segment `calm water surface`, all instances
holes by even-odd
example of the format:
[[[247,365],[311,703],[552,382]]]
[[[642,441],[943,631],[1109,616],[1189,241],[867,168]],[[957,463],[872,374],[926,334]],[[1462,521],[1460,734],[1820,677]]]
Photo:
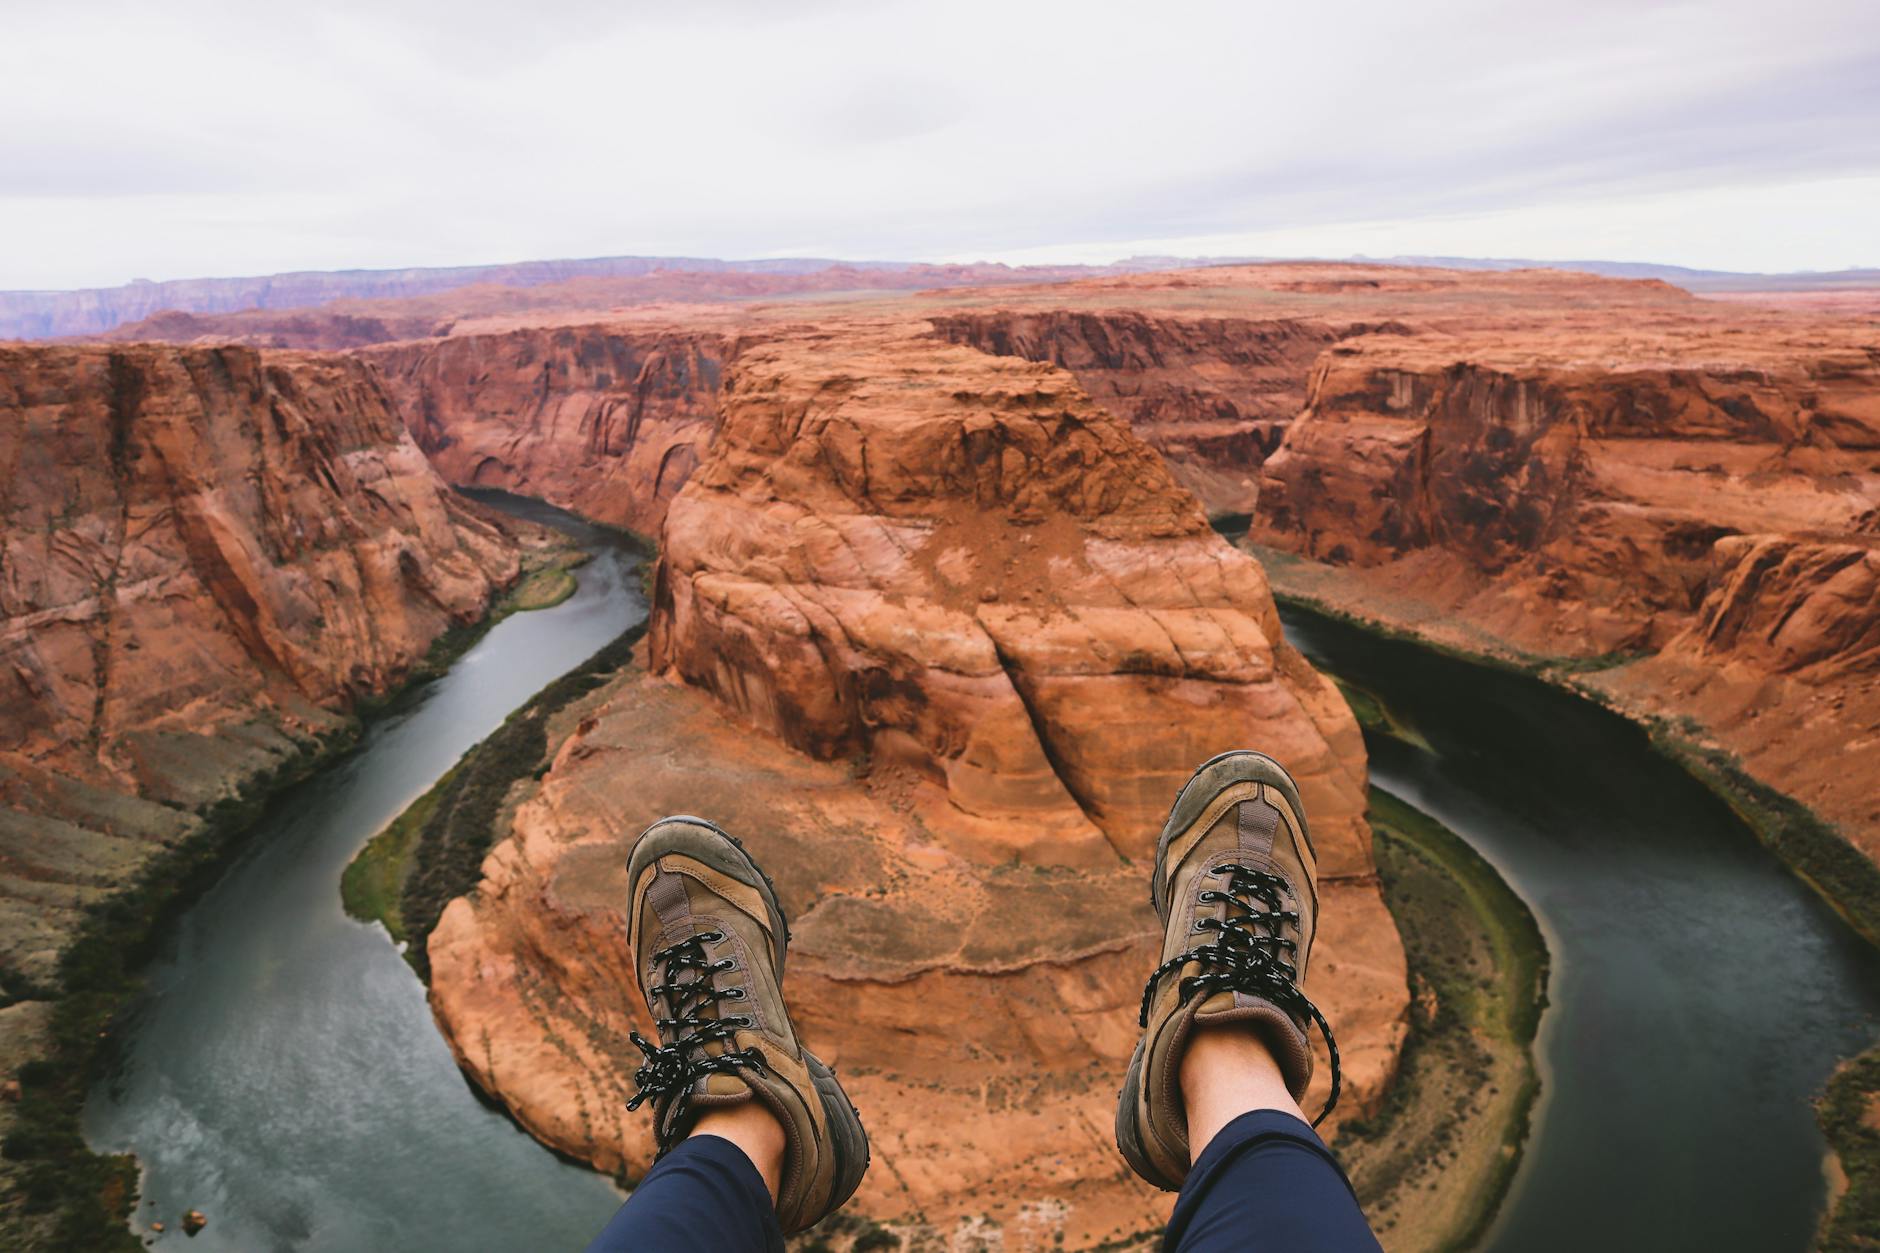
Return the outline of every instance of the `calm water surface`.
[[[551,609],[516,615],[499,624],[408,710],[373,726],[357,754],[282,798],[224,879],[186,914],[125,1031],[121,1067],[88,1103],[85,1130],[96,1148],[135,1152],[146,1169],[136,1227],[161,1219],[168,1229],[156,1242],[197,1250],[579,1249],[622,1199],[603,1177],[557,1159],[476,1098],[432,1023],[420,982],[380,931],[342,913],[338,887],[342,870],[358,848],[521,703],[644,616],[635,553],[557,510],[511,499],[503,506],[573,531],[594,554],[573,597]],[[176,1230],[182,1212],[202,1208],[210,1225],[192,1241]]]
[[[1807,1249],[1825,1199],[1824,1143],[1809,1106],[1836,1062],[1880,1038],[1880,957],[1767,853],[1726,806],[1651,750],[1642,732],[1623,719],[1529,679],[1460,663],[1304,613],[1287,611],[1287,633],[1314,662],[1371,690],[1430,744],[1429,750],[1368,734],[1373,780],[1446,823],[1496,865],[1536,913],[1552,950],[1551,1002],[1538,1043],[1545,1088],[1528,1152],[1487,1247],[1499,1253],[1706,1250],[1782,1253]]]

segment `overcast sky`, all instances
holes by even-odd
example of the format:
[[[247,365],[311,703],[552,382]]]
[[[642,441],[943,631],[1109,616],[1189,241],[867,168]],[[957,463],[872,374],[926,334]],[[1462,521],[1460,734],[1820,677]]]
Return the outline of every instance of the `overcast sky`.
[[[106,285],[133,279],[627,254],[1097,262],[1135,253],[1301,255],[1414,253],[1657,261],[1705,267],[1774,270],[1880,264],[1880,0],[1552,0],[1302,0],[1211,3],[829,0],[455,0],[450,4],[0,0],[0,288]]]

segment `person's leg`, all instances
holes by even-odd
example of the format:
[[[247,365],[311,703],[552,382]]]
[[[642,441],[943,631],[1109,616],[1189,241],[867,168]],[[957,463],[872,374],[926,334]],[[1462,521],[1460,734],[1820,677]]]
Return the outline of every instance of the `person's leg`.
[[[1375,1253],[1379,1246],[1335,1158],[1305,1120],[1267,1046],[1254,1034],[1229,1027],[1199,1029],[1190,1038],[1180,1064],[1181,1088],[1195,1156],[1164,1238],[1168,1253],[1218,1253],[1271,1250],[1275,1253]]]
[[[673,1250],[677,1253],[782,1253],[784,1236],[812,1225],[849,1199],[868,1167],[868,1145],[858,1117],[829,1068],[801,1046],[781,991],[787,926],[770,882],[738,842],[702,819],[665,819],[644,832],[629,861],[628,947],[660,1040],[657,1047],[635,1031],[631,1037],[644,1056],[630,1110],[650,1100],[661,1157],[595,1241],[589,1251]]]
[[[753,1156],[731,1140],[702,1130],[693,1133],[653,1167],[589,1247],[586,1253],[728,1253],[783,1253],[783,1236],[774,1207],[773,1183],[782,1163],[782,1131],[771,1118],[777,1141],[777,1151],[768,1159],[769,1181]]]
[[[1323,1120],[1342,1089],[1338,1052],[1327,1022],[1301,989],[1316,929],[1316,857],[1296,784],[1281,766],[1262,754],[1240,751],[1220,755],[1202,766],[1178,796],[1158,843],[1152,877],[1152,896],[1164,928],[1161,961],[1145,987],[1141,1018],[1145,1032],[1131,1061],[1118,1102],[1117,1143],[1130,1167],[1151,1184],[1181,1193],[1165,1242],[1170,1250],[1268,1249],[1297,1253],[1371,1252],[1379,1248],[1334,1158],[1301,1116],[1299,1104],[1315,1067],[1307,1033],[1315,1025],[1325,1038],[1332,1074]]]

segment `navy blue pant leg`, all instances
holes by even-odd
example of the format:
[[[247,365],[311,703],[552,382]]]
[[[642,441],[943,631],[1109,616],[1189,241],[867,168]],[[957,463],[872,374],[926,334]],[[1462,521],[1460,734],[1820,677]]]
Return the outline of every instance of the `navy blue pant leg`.
[[[725,1139],[706,1135],[686,1138],[651,1169],[589,1248],[587,1253],[784,1253],[783,1237],[771,1198],[760,1173],[741,1150]]]
[[[1297,1117],[1269,1110],[1245,1113],[1228,1124],[1210,1143],[1188,1175],[1166,1231],[1164,1248],[1171,1253],[1374,1253],[1380,1248],[1337,1161],[1313,1130]]]

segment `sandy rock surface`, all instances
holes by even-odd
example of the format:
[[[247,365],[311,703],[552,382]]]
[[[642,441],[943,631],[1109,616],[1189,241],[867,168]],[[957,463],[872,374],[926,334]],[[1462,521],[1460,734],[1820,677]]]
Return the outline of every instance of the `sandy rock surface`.
[[[1154,839],[1179,783],[1208,754],[1250,742],[1273,749],[1299,772],[1328,879],[1310,987],[1338,1027],[1354,1110],[1381,1093],[1401,1045],[1406,997],[1402,950],[1375,883],[1363,813],[1363,741],[1337,693],[1283,642],[1259,566],[1221,541],[1150,449],[1056,368],[943,344],[916,325],[868,324],[779,337],[747,347],[729,366],[719,440],[667,513],[647,673],[630,673],[571,717],[552,767],[485,865],[483,885],[448,908],[430,942],[435,1012],[469,1072],[544,1140],[609,1169],[643,1170],[651,1148],[644,1122],[623,1113],[635,1054],[626,1032],[644,1024],[624,950],[625,860],[637,831],[667,811],[704,811],[739,833],[776,878],[795,926],[789,978],[799,1023],[811,1045],[840,1067],[875,1141],[875,1164],[859,1201],[865,1212],[949,1225],[979,1214],[1022,1226],[1048,1200],[1074,1247],[1153,1225],[1167,1203],[1127,1173],[1111,1144],[1110,1120],[1157,934],[1145,884]]]

